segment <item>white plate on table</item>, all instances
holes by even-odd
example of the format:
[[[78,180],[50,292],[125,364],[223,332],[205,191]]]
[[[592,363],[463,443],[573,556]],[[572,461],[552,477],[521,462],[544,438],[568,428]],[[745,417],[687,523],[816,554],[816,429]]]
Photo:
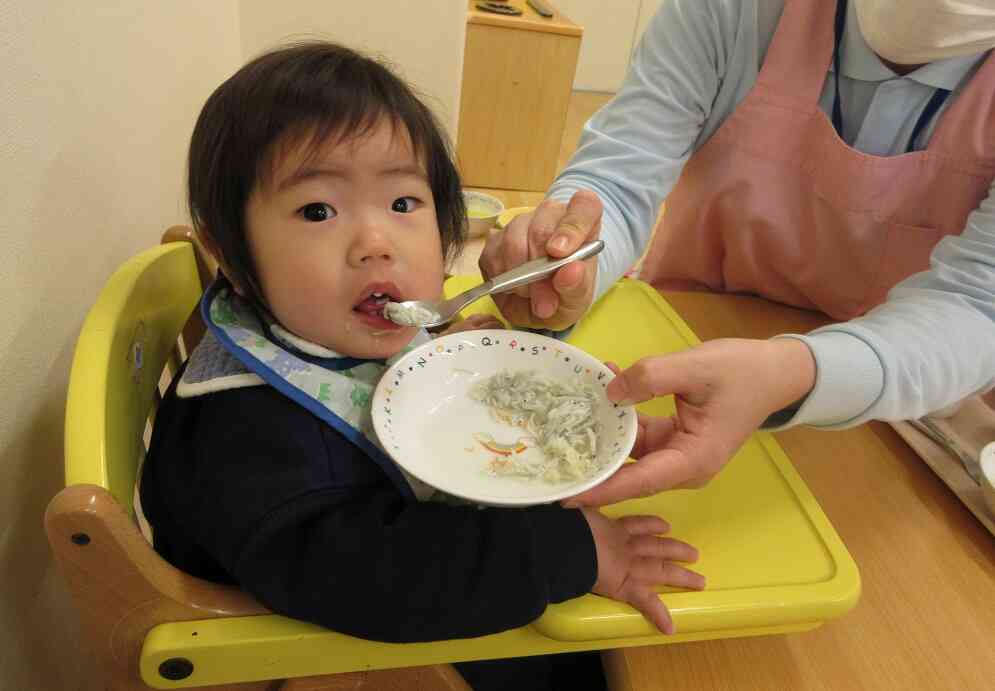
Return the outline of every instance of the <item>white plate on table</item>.
[[[405,470],[418,479],[450,495],[481,504],[499,506],[525,506],[555,502],[595,486],[613,474],[626,459],[635,442],[638,425],[633,406],[615,406],[603,393],[613,374],[603,363],[585,352],[562,341],[527,332],[508,330],[477,330],[442,336],[413,350],[384,373],[373,397],[373,422],[377,434],[387,453]],[[470,388],[477,382],[498,372],[530,370],[555,380],[571,381],[575,376],[591,384],[600,395],[596,413],[598,440],[598,471],[589,477],[558,483],[535,479],[496,475],[488,470],[490,463],[503,454],[543,453],[529,443],[525,430],[495,420],[486,406],[470,397]]]

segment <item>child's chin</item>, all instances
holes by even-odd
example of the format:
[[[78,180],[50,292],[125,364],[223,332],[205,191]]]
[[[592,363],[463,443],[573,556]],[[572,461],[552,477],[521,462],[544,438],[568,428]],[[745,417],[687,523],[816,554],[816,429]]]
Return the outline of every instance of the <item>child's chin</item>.
[[[401,352],[411,341],[417,333],[417,329],[411,328],[406,328],[396,331],[372,334],[362,348],[363,352],[354,354],[354,356],[369,359],[387,359]]]

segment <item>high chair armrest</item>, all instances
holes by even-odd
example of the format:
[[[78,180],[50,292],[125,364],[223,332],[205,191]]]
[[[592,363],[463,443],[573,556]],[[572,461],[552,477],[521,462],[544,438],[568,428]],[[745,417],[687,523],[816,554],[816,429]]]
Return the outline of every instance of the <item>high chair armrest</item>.
[[[95,651],[102,666],[116,668],[122,674],[137,673],[139,652],[147,631],[157,625],[168,621],[268,614],[268,610],[241,590],[196,579],[171,566],[157,554],[128,514],[105,489],[96,485],[78,484],[65,487],[49,502],[44,519],[45,529],[57,563],[69,586],[89,639],[97,642]]]

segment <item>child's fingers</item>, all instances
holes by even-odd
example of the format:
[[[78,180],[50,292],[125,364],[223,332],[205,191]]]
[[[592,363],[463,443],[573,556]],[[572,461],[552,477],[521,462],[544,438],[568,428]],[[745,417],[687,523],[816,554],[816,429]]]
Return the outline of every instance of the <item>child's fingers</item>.
[[[637,558],[630,567],[630,575],[636,582],[656,586],[667,586],[699,590],[704,589],[706,582],[704,577],[700,574],[675,563],[653,558]]]
[[[677,561],[691,563],[696,562],[699,557],[698,550],[685,542],[671,538],[663,538],[652,535],[640,535],[630,539],[630,547],[635,555],[641,557],[662,559],[669,561]]]
[[[659,630],[663,633],[669,635],[675,633],[675,627],[669,611],[660,599],[659,595],[648,587],[634,587],[627,598],[628,603],[645,616]]]
[[[663,569],[663,581],[659,584],[668,586],[695,590],[704,590],[707,582],[705,577],[699,573],[674,563],[666,563]]]
[[[651,515],[636,515],[623,517],[617,520],[631,536],[648,535],[655,535],[669,532],[670,528],[670,524],[660,517]]]

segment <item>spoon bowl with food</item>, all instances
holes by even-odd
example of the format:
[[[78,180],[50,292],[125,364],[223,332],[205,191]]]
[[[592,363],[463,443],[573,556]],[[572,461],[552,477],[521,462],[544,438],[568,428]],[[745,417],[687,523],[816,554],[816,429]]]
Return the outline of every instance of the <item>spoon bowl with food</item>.
[[[407,326],[416,326],[426,328],[436,327],[447,323],[456,317],[462,309],[479,299],[492,294],[506,292],[539,280],[548,276],[560,268],[572,262],[584,260],[597,255],[604,247],[604,241],[599,239],[584,245],[568,256],[558,259],[547,257],[536,259],[516,267],[450,299],[440,301],[414,300],[399,302],[387,302],[384,307],[384,316],[395,323]]]

